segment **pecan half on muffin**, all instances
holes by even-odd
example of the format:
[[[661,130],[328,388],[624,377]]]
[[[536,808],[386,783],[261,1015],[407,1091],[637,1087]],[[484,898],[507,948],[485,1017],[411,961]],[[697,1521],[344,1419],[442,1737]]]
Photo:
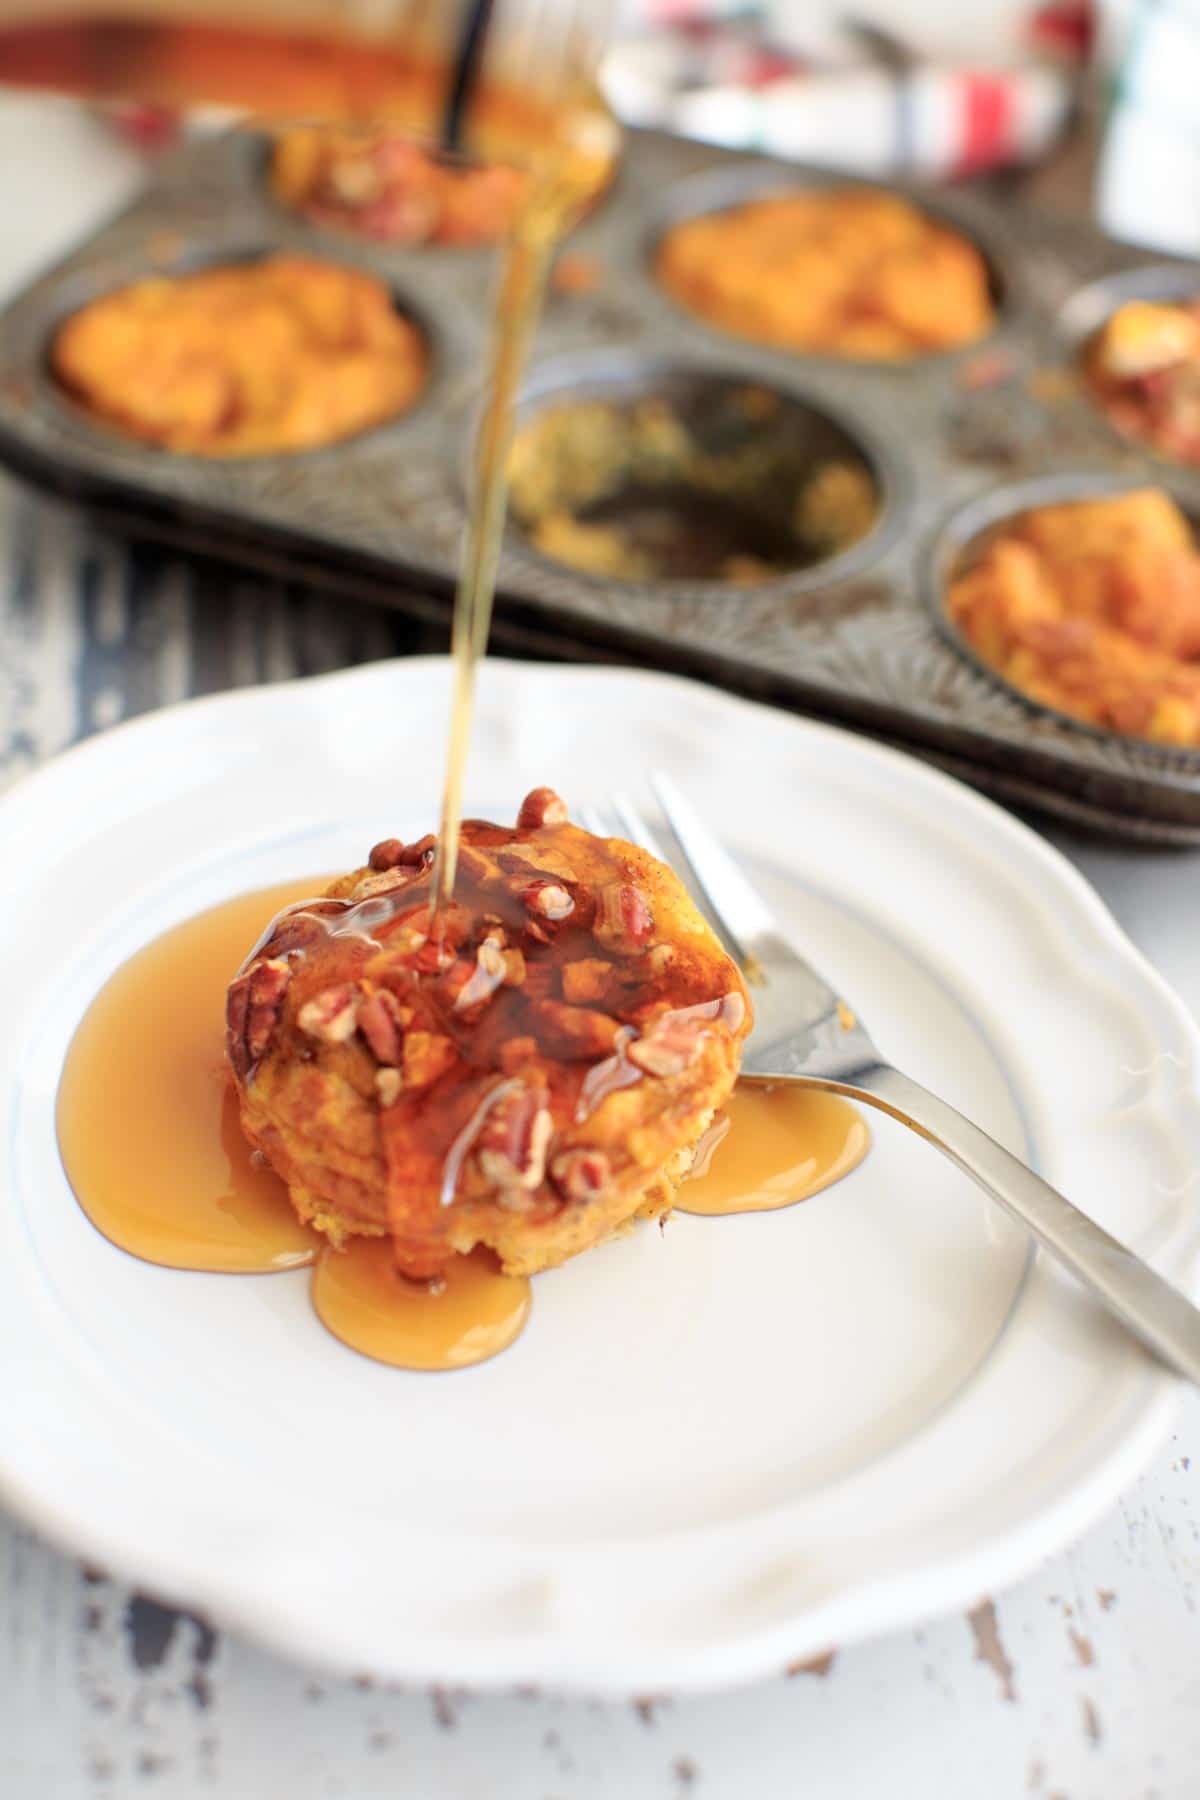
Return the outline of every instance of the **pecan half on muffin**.
[[[297,1212],[338,1242],[353,1233],[391,1234],[401,1270],[415,1277],[435,1276],[452,1256],[488,1244],[509,1273],[533,1274],[601,1241],[631,1219],[664,1214],[707,1126],[732,1089],[752,1016],[743,980],[671,870],[637,847],[574,827],[556,794],[541,788],[525,799],[515,830],[473,820],[464,825],[454,897],[435,918],[431,908],[434,838],[377,843],[366,866],[336,881],[322,898],[288,910],[274,921],[229,990],[227,1047],[247,1136],[284,1179]]]

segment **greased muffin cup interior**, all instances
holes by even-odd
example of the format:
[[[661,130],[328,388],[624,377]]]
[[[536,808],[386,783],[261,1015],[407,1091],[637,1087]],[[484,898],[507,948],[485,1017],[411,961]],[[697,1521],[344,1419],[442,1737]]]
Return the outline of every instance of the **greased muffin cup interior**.
[[[45,333],[40,374],[47,399],[79,428],[147,457],[238,466],[281,459],[286,462],[332,455],[342,448],[396,430],[425,409],[441,375],[438,337],[429,323],[426,308],[412,301],[375,268],[288,244],[266,245],[257,243],[158,259],[131,259],[123,266],[111,268],[100,278],[64,292]],[[190,278],[223,271],[253,270],[275,257],[298,260],[371,281],[387,291],[392,313],[413,331],[424,360],[413,397],[396,410],[321,441],[291,445],[274,444],[243,450],[203,450],[157,442],[150,434],[128,427],[96,406],[62,374],[56,354],[62,335],[87,310],[148,282],[185,282]]]
[[[561,360],[538,370],[522,396],[510,462],[510,535],[540,559],[611,583],[722,588],[729,596],[764,585],[834,579],[873,554],[894,497],[883,452],[864,437],[862,428],[824,404],[736,369],[720,372],[664,357],[615,356]]]
[[[924,548],[920,580],[923,598],[939,631],[957,654],[995,687],[1015,696],[1032,715],[1057,721],[1074,732],[1101,743],[1139,745],[1200,767],[1200,747],[1164,741],[1092,722],[1034,696],[984,658],[949,611],[949,586],[966,570],[986,545],[1022,516],[1043,509],[1118,498],[1154,489],[1162,493],[1184,512],[1200,554],[1196,515],[1149,474],[1121,473],[1099,468],[1079,468],[1003,485],[975,497],[946,518]]]
[[[726,342],[755,344],[767,353],[790,360],[810,359],[863,371],[921,369],[980,352],[1007,321],[1013,300],[1011,281],[998,248],[984,242],[976,222],[965,223],[951,196],[914,195],[898,184],[866,180],[849,174],[751,165],[704,174],[681,182],[666,195],[644,244],[644,260],[648,278],[676,318],[683,317]],[[678,296],[662,278],[659,263],[664,246],[675,228],[734,215],[761,202],[778,201],[792,195],[822,198],[840,195],[902,203],[935,228],[960,240],[980,259],[989,314],[980,332],[957,343],[915,349],[909,354],[858,353],[815,344],[790,344],[724,324]]]

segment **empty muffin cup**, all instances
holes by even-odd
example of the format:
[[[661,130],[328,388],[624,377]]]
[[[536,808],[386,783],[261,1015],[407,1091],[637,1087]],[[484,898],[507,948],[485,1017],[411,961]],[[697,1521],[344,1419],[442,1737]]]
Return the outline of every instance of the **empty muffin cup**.
[[[543,392],[539,403],[527,405],[511,451],[509,471],[512,522],[528,544],[549,560],[601,578],[636,583],[688,582],[750,587],[839,559],[870,535],[882,512],[882,490],[874,460],[857,437],[813,403],[743,375],[713,375],[688,367],[641,365],[603,380]]]

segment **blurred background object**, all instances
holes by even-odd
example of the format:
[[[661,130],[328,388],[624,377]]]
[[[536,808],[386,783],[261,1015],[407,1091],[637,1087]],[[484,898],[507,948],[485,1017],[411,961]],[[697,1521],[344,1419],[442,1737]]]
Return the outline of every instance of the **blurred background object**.
[[[1080,93],[1107,100],[1108,114],[1095,181],[1096,218],[1112,235],[1177,254],[1200,252],[1200,143],[1195,132],[1195,95],[1200,84],[1200,5],[1194,0],[999,0],[967,6],[948,0],[640,0],[615,0],[614,37],[604,76],[609,100],[628,123],[660,127],[723,145],[815,161],[861,173],[954,177],[1006,165],[1035,163],[1055,147],[1077,115]],[[358,35],[356,74],[340,74],[357,103],[384,80],[377,69],[390,34],[417,21],[433,42],[462,10],[403,0],[347,9],[339,0],[254,0],[243,20],[321,32],[335,19]],[[154,155],[182,130],[166,91],[140,92],[144,59],[135,46],[109,58],[110,88],[131,91],[105,109],[116,136],[138,155]],[[53,36],[76,7],[0,0],[0,27],[23,26],[23,47],[4,42],[0,79],[42,82],[58,57],[57,81],[71,83]],[[104,13],[190,19],[219,16],[219,9],[157,0],[90,7],[91,24]],[[7,95],[0,104],[4,142],[25,138],[33,115]],[[177,89],[205,86],[206,59],[179,51],[173,78]],[[24,235],[37,236],[40,220],[9,216],[17,237],[13,259],[25,265]],[[78,56],[75,87],[97,86],[97,69]],[[97,151],[96,179],[103,189],[119,159]],[[287,56],[273,59],[275,85],[288,82]],[[330,77],[309,58],[310,85]],[[63,133],[77,138],[84,127],[63,120]]]
[[[607,61],[606,84],[611,103],[629,122],[675,130],[721,144],[821,162],[867,174],[900,173],[942,178],[1039,158],[1057,140],[1069,121],[1078,81],[1093,40],[1089,0],[956,6],[944,0],[882,0],[847,6],[829,0],[766,0],[747,6],[731,0],[624,0],[619,38]]]
[[[1094,36],[1093,0],[1004,0],[970,8],[940,0],[749,0],[617,0],[613,41],[604,76],[609,100],[627,122],[669,129],[724,145],[807,159],[861,172],[951,176],[1040,158],[1064,130]],[[388,45],[417,35],[437,59],[464,9],[400,0],[350,10],[332,0],[257,0],[238,17],[243,40],[235,55],[217,40],[232,37],[220,8],[171,0],[127,0],[90,8],[85,19],[68,3],[31,10],[29,0],[0,0],[0,79],[108,95],[117,129],[133,147],[153,154],[173,138],[169,101],[221,98],[271,112],[279,104],[322,110],[332,95],[360,115],[412,111],[396,99]],[[521,36],[521,1],[502,9],[494,41],[516,45]],[[337,57],[310,54],[334,30],[345,46]]]
[[[1200,252],[1200,45],[1200,4],[1195,0],[1105,0],[1101,10],[1101,55],[1112,84],[1109,117],[1098,166],[1095,198],[1098,222],[1115,236],[1173,254],[1194,256]]]

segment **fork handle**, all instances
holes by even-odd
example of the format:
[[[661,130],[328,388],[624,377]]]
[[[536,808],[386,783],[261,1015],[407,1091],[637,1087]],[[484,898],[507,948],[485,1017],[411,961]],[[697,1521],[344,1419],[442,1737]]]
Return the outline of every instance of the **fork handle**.
[[[1032,1170],[956,1110],[898,1070],[881,1063],[858,1074],[855,1086],[860,1097],[925,1137],[1033,1233],[1037,1240],[1084,1284],[1161,1360],[1200,1387],[1200,1309]]]

